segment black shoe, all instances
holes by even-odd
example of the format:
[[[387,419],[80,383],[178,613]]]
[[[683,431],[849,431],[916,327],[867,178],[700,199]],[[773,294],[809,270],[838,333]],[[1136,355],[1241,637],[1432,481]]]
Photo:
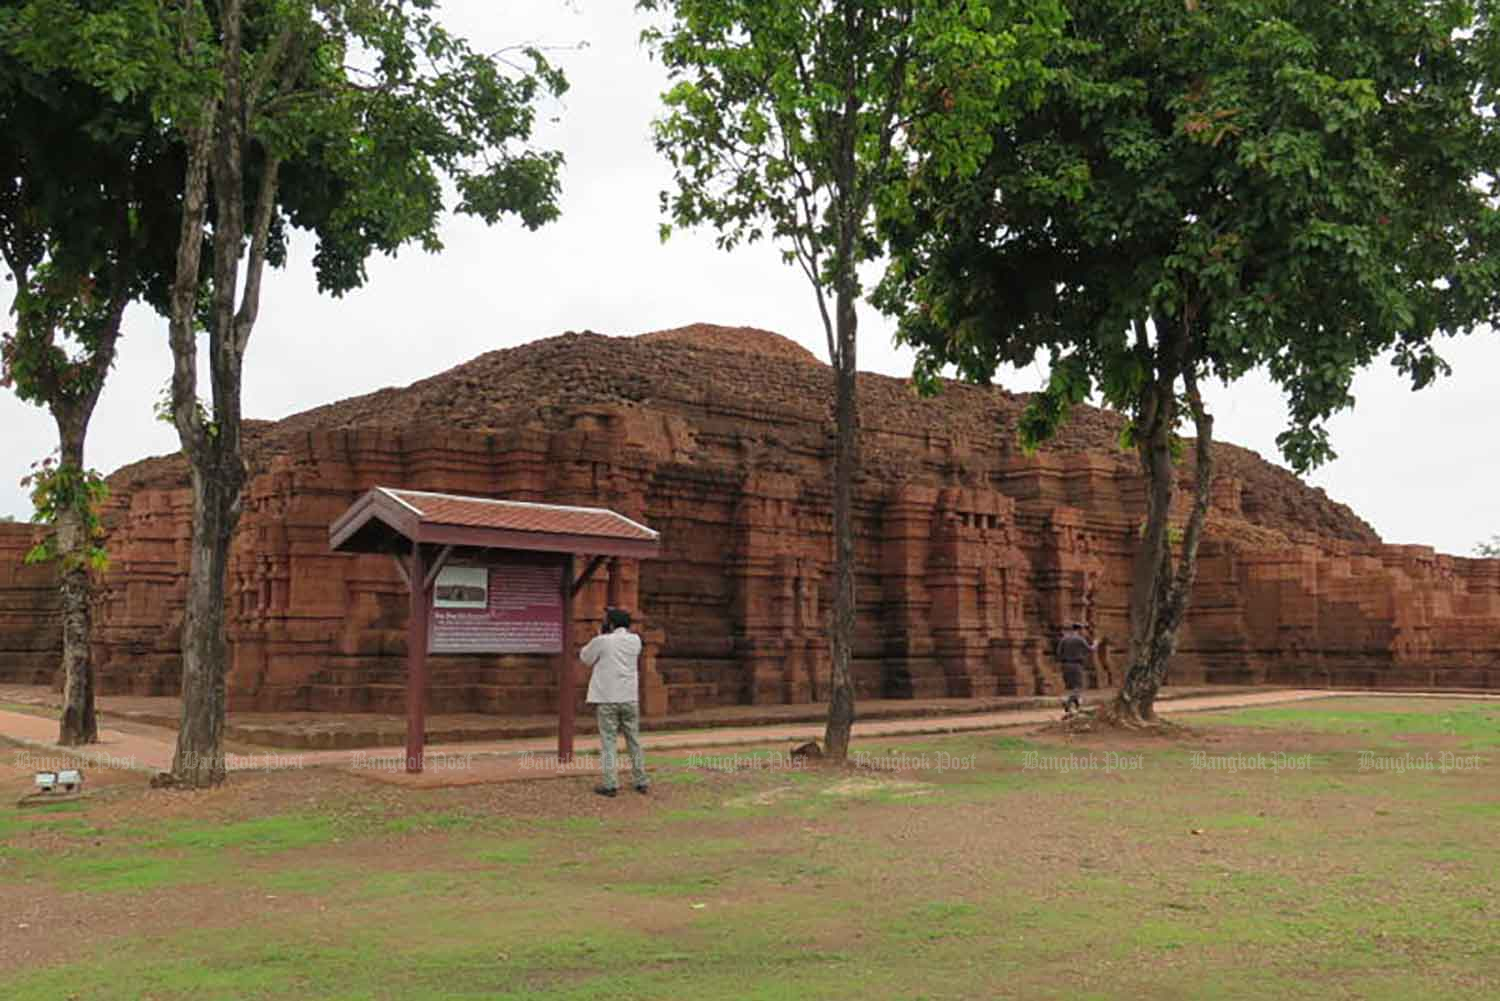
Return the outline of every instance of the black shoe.
[[[649,785],[645,784],[639,784],[635,786],[635,791],[642,795],[647,795],[649,792]]]
[[[599,786],[594,789],[595,794],[611,798],[617,796],[617,789],[615,788],[603,786]]]

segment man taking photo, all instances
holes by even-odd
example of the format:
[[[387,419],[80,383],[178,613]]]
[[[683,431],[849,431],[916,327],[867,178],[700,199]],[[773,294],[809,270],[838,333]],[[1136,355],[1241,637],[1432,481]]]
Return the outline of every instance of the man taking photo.
[[[646,794],[649,787],[639,735],[638,682],[638,663],[643,644],[640,636],[630,630],[631,618],[627,610],[609,608],[600,633],[580,650],[579,658],[593,669],[586,700],[594,705],[601,744],[600,754],[603,783],[594,790],[601,795],[613,798],[618,792],[617,759],[618,734],[623,731],[631,759],[634,786],[637,792]]]

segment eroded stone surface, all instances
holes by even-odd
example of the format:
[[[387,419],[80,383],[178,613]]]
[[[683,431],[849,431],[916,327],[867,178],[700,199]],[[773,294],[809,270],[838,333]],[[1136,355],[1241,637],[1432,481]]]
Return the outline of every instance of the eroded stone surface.
[[[24,557],[37,541],[36,528],[27,524],[0,523],[0,677],[11,682],[27,684],[48,684],[59,667],[61,632],[60,605],[55,571],[50,567],[24,565]]]
[[[662,531],[663,559],[626,570],[624,596],[646,622],[648,710],[817,700],[827,694],[831,395],[829,371],[800,348],[763,331],[699,326],[635,339],[574,333],[491,354],[402,390],[390,389],[248,429],[253,475],[231,561],[232,708],[400,712],[403,702],[406,596],[388,559],[329,553],[327,527],[363,490],[380,485],[612,508]],[[1123,668],[1130,556],[1143,513],[1143,485],[1130,459],[1115,448],[1120,418],[1084,408],[1049,449],[1028,457],[1014,447],[1014,423],[1025,397],[957,384],[936,400],[918,400],[901,380],[861,376],[865,471],[856,493],[859,613],[854,666],[861,695],[917,698],[1045,693],[1061,687],[1051,648],[1062,624],[1080,617],[1110,643],[1097,682],[1116,683]],[[1243,449],[1221,445],[1209,535],[1172,682],[1500,688],[1500,561],[1438,556],[1426,547],[1387,546],[1349,510]],[[175,691],[191,504],[181,460],[156,458],[115,473],[107,517],[112,564],[100,581],[96,655],[102,692],[148,694]],[[16,567],[28,529],[0,525],[0,681],[45,678],[58,636],[47,570]],[[555,706],[555,683],[546,657],[433,657],[431,712],[541,713]],[[602,578],[581,592],[575,644],[586,639],[605,604]]]

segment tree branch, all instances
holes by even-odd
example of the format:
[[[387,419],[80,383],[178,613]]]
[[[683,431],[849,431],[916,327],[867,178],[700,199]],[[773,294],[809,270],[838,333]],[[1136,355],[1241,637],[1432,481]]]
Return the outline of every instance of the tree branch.
[[[778,130],[781,135],[784,155],[787,163],[791,165],[796,185],[795,200],[804,218],[805,226],[793,226],[791,233],[795,255],[813,287],[825,333],[831,365],[839,366],[839,351],[823,285],[821,258],[816,246],[816,236],[804,237],[804,233],[816,234],[819,215],[811,200],[817,191],[816,183],[807,176],[801,161],[793,156],[788,130],[785,123],[778,122]]]
[[[1213,476],[1213,418],[1205,409],[1196,378],[1193,364],[1188,364],[1183,373],[1186,395],[1196,428],[1196,471],[1194,504],[1185,535],[1174,582],[1166,611],[1167,628],[1175,628],[1184,616],[1197,568],[1197,553],[1206,522]]]
[[[243,355],[258,315],[263,274],[265,266],[271,225],[274,219],[279,172],[281,159],[268,155],[262,176],[256,204],[252,235],[246,271],[245,286],[239,310],[235,318],[234,347],[237,354]]]
[[[223,98],[219,108],[213,146],[212,173],[216,208],[213,254],[213,307],[209,325],[210,363],[215,419],[221,432],[234,421],[232,397],[237,396],[232,386],[237,366],[235,314],[237,309],[239,266],[245,232],[244,207],[244,150],[247,137],[244,111],[243,48],[243,0],[224,0],[222,18],[222,54]]]
[[[245,112],[247,120],[254,117],[260,99],[276,73],[277,68],[290,49],[297,36],[294,27],[296,22],[289,22],[278,35],[269,50],[262,54],[262,60],[245,93]]]
[[[197,407],[196,374],[197,299],[207,196],[209,165],[216,100],[211,98],[204,101],[200,123],[186,130],[188,156],[176,267],[171,293],[169,336],[173,356],[172,403],[173,419],[185,452],[192,458],[201,447],[204,431]]]
[[[898,124],[898,113],[905,99],[905,91],[907,80],[907,68],[911,53],[910,31],[912,11],[909,6],[900,25],[900,36],[903,41],[893,63],[892,72],[894,77],[880,119],[880,143],[876,161],[867,173],[857,197],[857,215],[862,220],[869,209],[876,185],[886,174]]]

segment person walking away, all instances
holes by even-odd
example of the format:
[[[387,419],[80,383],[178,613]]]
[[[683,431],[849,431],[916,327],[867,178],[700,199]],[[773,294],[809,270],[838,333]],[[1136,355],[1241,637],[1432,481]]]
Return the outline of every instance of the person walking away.
[[[631,760],[634,786],[638,793],[647,794],[649,786],[639,735],[638,666],[643,644],[640,636],[630,630],[631,618],[627,610],[608,608],[600,635],[594,637],[580,651],[579,658],[593,669],[587,693],[587,702],[594,705],[601,744],[600,748],[602,784],[594,789],[597,794],[613,798],[618,791],[617,758],[618,735],[624,733]]]
[[[1084,634],[1084,623],[1074,622],[1060,640],[1057,649],[1057,657],[1061,661],[1064,684],[1068,693],[1063,703],[1065,718],[1083,709],[1082,694],[1087,663],[1097,647],[1097,643],[1091,643]]]

